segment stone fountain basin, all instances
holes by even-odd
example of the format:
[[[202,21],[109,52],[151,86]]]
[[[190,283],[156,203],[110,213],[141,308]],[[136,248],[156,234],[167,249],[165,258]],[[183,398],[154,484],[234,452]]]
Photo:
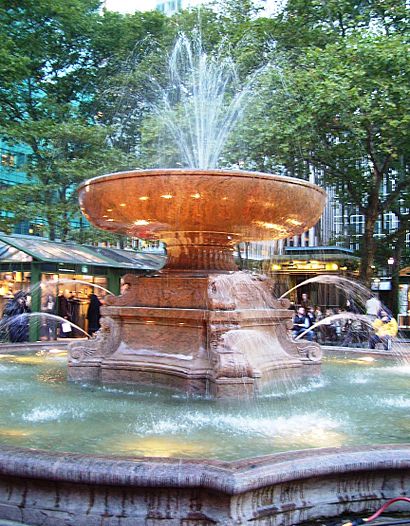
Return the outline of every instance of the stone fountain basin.
[[[166,242],[176,237],[189,239],[203,233],[208,238],[216,238],[221,242],[231,245],[240,241],[272,240],[302,233],[315,224],[321,216],[326,199],[326,192],[315,185],[299,179],[254,172],[217,170],[160,169],[156,170],[136,170],[110,174],[88,180],[79,187],[80,206],[87,219],[95,226],[106,230],[129,234],[145,239],[160,239]]]
[[[351,448],[334,448],[296,451],[234,462],[149,458],[121,458],[45,452],[46,451],[0,447],[0,518],[24,522],[31,525],[74,526],[161,526],[261,525],[282,526],[297,525],[310,521],[357,514],[361,517],[371,514],[390,498],[408,495],[410,486],[410,445],[404,445]],[[408,503],[400,502],[389,508],[389,512],[408,512]]]

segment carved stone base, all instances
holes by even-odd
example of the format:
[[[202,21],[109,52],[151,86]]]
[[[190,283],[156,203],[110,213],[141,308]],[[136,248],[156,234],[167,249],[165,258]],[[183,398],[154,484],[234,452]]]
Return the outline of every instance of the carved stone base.
[[[192,277],[187,275],[171,274],[151,278],[130,276],[124,278],[131,286],[124,296],[110,299],[110,304],[103,308],[102,328],[91,341],[72,344],[69,353],[69,378],[73,380],[96,380],[106,383],[131,383],[159,385],[182,390],[188,393],[206,394],[216,397],[252,396],[281,374],[283,370],[300,369],[307,364],[320,363],[321,351],[317,344],[305,342],[294,342],[289,339],[287,331],[292,316],[287,300],[276,301],[271,294],[271,281],[257,278],[245,272]]]

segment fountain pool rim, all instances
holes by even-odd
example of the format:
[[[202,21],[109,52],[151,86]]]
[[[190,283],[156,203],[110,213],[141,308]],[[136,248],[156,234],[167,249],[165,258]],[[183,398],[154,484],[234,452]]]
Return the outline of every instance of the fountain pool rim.
[[[92,524],[123,525],[136,524],[164,525],[211,525],[228,526],[250,524],[292,525],[355,514],[369,515],[389,499],[410,494],[410,443],[397,446],[383,445],[379,446],[302,450],[230,462],[155,458],[103,457],[70,453],[51,453],[41,450],[0,447],[0,518],[23,521],[28,524],[39,526],[46,523],[55,526],[88,526]],[[407,508],[400,502],[392,511],[406,512]]]
[[[40,449],[8,446],[0,445],[0,474],[19,477],[42,478],[59,481],[119,486],[165,487],[170,486],[178,488],[201,487],[234,495],[269,485],[337,474],[381,470],[410,469],[410,442],[401,444],[386,444],[359,446],[303,449],[230,461],[201,458],[189,459],[173,457],[143,457],[98,455],[67,452],[56,452]]]

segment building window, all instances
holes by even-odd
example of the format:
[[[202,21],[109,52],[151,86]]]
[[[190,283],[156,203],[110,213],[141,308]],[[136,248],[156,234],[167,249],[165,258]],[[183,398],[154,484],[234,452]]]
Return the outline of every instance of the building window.
[[[1,165],[4,167],[14,168],[16,165],[16,155],[9,152],[3,151],[1,154]]]
[[[363,234],[364,232],[364,216],[362,215],[351,215],[350,218],[351,234]]]

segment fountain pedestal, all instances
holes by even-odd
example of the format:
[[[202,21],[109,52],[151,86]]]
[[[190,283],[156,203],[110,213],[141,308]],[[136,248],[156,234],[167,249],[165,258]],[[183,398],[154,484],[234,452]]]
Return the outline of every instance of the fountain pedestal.
[[[181,275],[170,273],[156,277],[139,277],[127,274],[124,279],[131,286],[124,295],[117,298],[110,298],[109,305],[103,307],[102,329],[94,340],[73,344],[70,349],[69,378],[75,380],[96,380],[108,383],[119,382],[160,385],[182,390],[188,393],[207,394],[217,397],[229,397],[255,394],[266,384],[281,375],[282,371],[319,363],[322,353],[316,343],[290,341],[287,332],[292,317],[288,300],[275,300],[271,293],[271,282],[242,272],[203,276]]]
[[[94,340],[72,344],[69,354],[69,379],[90,379],[105,382],[126,382],[164,385],[189,392],[225,397],[255,394],[266,384],[291,369],[302,369],[305,364],[318,364],[322,352],[317,344],[305,342],[295,343],[288,336],[292,313],[287,300],[278,301],[273,298],[271,281],[236,270],[233,254],[235,245],[241,241],[278,239],[303,232],[318,220],[325,202],[325,193],[319,188],[304,181],[252,172],[188,170],[148,170],[113,174],[89,180],[80,187],[80,204],[88,220],[100,228],[148,239],[160,239],[167,244],[168,264],[157,276],[147,277],[128,275],[123,279],[131,286],[123,296],[109,299],[102,311],[101,329]]]

